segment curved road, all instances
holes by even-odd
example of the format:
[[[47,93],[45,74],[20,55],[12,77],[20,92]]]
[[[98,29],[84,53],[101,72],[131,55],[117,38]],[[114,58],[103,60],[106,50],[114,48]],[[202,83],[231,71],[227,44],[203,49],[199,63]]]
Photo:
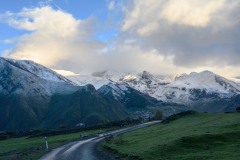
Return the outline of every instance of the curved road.
[[[162,122],[160,121],[151,121],[153,122],[149,122],[129,127],[101,134],[97,137],[89,138],[89,139],[72,142],[55,149],[42,157],[38,160],[112,160],[113,158],[108,155],[98,151],[96,148],[96,146],[99,142],[107,137],[107,135],[117,135],[129,132],[138,129],[142,128],[158,123]]]

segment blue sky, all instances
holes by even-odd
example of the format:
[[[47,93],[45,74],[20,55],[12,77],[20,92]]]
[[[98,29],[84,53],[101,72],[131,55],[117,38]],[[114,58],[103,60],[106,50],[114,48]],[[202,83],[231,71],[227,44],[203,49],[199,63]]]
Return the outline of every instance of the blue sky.
[[[172,74],[177,75],[194,71],[199,72],[205,70],[210,70],[218,74],[228,77],[239,77],[240,73],[240,29],[240,0],[153,0],[149,1],[139,0],[44,0],[40,1],[34,0],[8,0],[0,2],[0,56],[17,59],[26,59],[31,60],[56,70],[67,70],[75,73],[100,71],[107,70],[114,70],[127,72],[147,70],[153,73],[162,74]]]
[[[2,14],[7,12],[11,12],[15,13],[19,12],[24,8],[32,8],[44,6],[49,5],[54,8],[62,10],[71,14],[77,19],[85,19],[91,17],[96,17],[100,21],[101,25],[96,26],[96,31],[95,38],[99,40],[104,42],[108,42],[112,38],[117,36],[119,31],[118,25],[121,20],[122,16],[121,12],[114,12],[114,14],[109,12],[108,7],[110,1],[106,0],[56,0],[52,1],[46,0],[48,1],[26,0],[9,0],[1,2],[0,9],[0,13]],[[11,27],[5,23],[0,23],[0,32],[1,30],[0,39],[0,54],[1,56],[4,50],[12,48],[15,44],[3,43],[4,40],[22,35],[29,32],[24,30],[19,30]],[[109,24],[107,23],[111,23],[111,27],[104,27]]]

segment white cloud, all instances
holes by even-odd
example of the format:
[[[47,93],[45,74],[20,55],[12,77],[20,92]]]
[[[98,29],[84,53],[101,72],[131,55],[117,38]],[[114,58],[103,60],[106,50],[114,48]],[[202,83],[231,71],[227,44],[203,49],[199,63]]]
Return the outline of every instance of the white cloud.
[[[11,39],[7,39],[0,41],[5,44],[9,44],[13,43],[13,40]]]
[[[67,75],[87,71],[91,72],[110,69],[124,71],[133,71],[148,70],[156,73],[164,68],[164,72],[169,71],[168,67],[172,69],[175,67],[168,64],[172,64],[172,58],[167,58],[156,53],[156,50],[143,50],[137,45],[133,45],[137,42],[133,39],[117,39],[115,44],[113,41],[112,44],[107,45],[93,39],[93,30],[91,29],[95,22],[93,18],[82,20],[75,19],[72,15],[61,10],[56,10],[48,6],[30,9],[25,8],[20,13],[8,13],[7,23],[14,28],[29,31],[29,33],[21,36],[15,40],[16,44],[14,48],[5,52],[9,57],[17,59],[30,59],[47,66],[55,69],[59,74]]]
[[[157,33],[157,31],[160,27],[159,23],[155,22],[151,22],[153,23],[150,23],[141,28],[138,29],[137,32],[139,35],[144,36],[148,36],[155,33],[156,31]]]
[[[240,37],[240,0],[167,0],[152,0],[146,1],[132,0],[132,6],[126,6],[124,12],[125,15],[121,27],[122,31],[131,39],[135,39],[137,40],[136,44],[140,46],[141,50],[147,50],[156,49],[161,56],[169,56],[173,57],[172,62],[176,68],[181,68],[186,72],[190,71],[210,69],[219,73],[230,75],[239,74],[239,69],[240,53],[240,49],[239,45]],[[174,69],[170,72],[177,72]]]
[[[110,1],[108,4],[108,9],[110,10],[114,10],[115,8],[115,1]]]
[[[169,23],[197,27],[205,27],[214,23],[218,20],[225,23],[227,22],[232,24],[232,11],[239,9],[239,0],[234,1],[222,0],[167,0],[169,1],[161,0],[154,0],[144,1],[132,0],[133,6],[129,7],[125,11],[125,17],[124,22],[122,26],[122,30],[125,31],[137,32],[141,35],[145,35],[142,33],[153,33],[161,28],[161,23]],[[217,27],[221,27],[221,25]]]
[[[54,1],[52,0],[41,0],[37,3],[42,7],[49,5]]]
[[[141,35],[149,35],[149,34],[159,30],[164,23],[168,23],[173,24],[190,26],[195,27],[206,27],[214,24],[216,28],[229,26],[229,24],[233,24],[234,19],[233,18],[233,12],[239,9],[239,0],[234,1],[220,0],[167,0],[169,1],[161,0],[152,0],[146,1],[132,0],[133,5],[125,9],[125,18],[121,28],[124,31],[135,32]],[[216,24],[216,21],[220,21],[220,23]]]
[[[181,24],[199,27],[203,27],[207,26],[210,22],[215,13],[219,12],[220,11],[224,8],[225,4],[225,0],[178,0],[169,0],[164,7],[164,8],[161,13],[161,18],[166,19],[168,22],[172,23]]]
[[[132,6],[123,6],[125,15],[121,26],[122,32],[117,37],[107,44],[99,41],[94,38],[95,31],[94,27],[98,25],[99,21],[92,17],[85,19],[77,19],[67,12],[47,6],[35,8],[26,8],[17,13],[6,12],[0,19],[16,29],[28,31],[28,33],[21,36],[6,40],[6,42],[14,42],[14,48],[4,51],[4,55],[12,58],[21,59],[30,59],[54,69],[63,75],[84,72],[91,72],[111,69],[122,71],[138,71],[147,70],[154,73],[175,74],[180,74],[184,72],[199,71],[208,69],[228,77],[233,77],[239,74],[240,49],[239,44],[240,38],[240,13],[239,4],[240,0],[231,1],[221,0],[171,0],[167,1],[163,0],[151,0],[145,1],[133,0]],[[121,5],[116,5],[114,1],[108,1],[109,9],[117,9]]]
[[[137,32],[140,34],[142,33],[141,30],[145,30],[145,32],[149,32],[147,30],[148,27],[153,32],[159,28],[153,27],[150,26],[156,26],[156,24],[159,24],[159,20],[161,19],[161,11],[163,7],[167,1],[161,0],[151,0],[145,1],[131,0],[132,4],[132,6],[126,6],[124,10],[125,12],[125,16],[121,29],[124,31],[133,32]]]
[[[8,51],[8,57],[19,59],[30,59],[47,66],[57,66],[59,62],[64,61],[69,59],[73,59],[80,62],[86,57],[90,57],[100,48],[104,45],[100,42],[90,39],[93,37],[94,31],[93,27],[96,19],[92,18],[81,20],[75,19],[72,15],[68,13],[58,9],[56,10],[49,6],[44,6],[44,7],[28,9],[28,8],[23,9],[20,13],[9,13],[5,14],[8,24],[13,27],[17,29],[29,31],[29,33],[21,36],[17,38],[16,44],[14,48]]]
[[[49,6],[45,6],[45,7],[29,9],[28,8],[24,8],[20,13],[14,14],[8,19],[8,24],[13,27],[24,30],[40,32],[46,32],[47,35],[57,34],[58,36],[63,37],[73,36],[77,34],[79,35],[83,34],[82,33],[78,31],[81,26],[81,20],[77,20],[70,14],[60,10],[55,10],[51,7]]]
[[[154,49],[150,50],[142,50],[139,46],[132,44],[134,43],[129,43],[119,42],[116,47],[112,50],[108,51],[113,54],[107,54],[101,55],[98,59],[98,60],[101,65],[99,69],[102,70],[113,69],[113,70],[129,72],[130,71],[141,71],[145,70],[150,71],[154,73],[162,73],[166,74],[170,73],[173,69],[180,72],[180,69],[176,69],[176,65],[175,67],[172,61],[173,61],[173,57],[169,56],[167,57],[160,54],[155,50]]]
[[[73,76],[80,75],[73,72],[65,70],[53,70],[59,74],[60,74],[64,76]]]

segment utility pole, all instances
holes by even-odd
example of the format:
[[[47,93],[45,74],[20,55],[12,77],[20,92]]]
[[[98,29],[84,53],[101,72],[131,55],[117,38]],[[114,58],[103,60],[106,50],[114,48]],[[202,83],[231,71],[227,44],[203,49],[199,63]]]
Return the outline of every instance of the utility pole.
[[[46,148],[48,151],[48,146],[47,137],[45,137]]]

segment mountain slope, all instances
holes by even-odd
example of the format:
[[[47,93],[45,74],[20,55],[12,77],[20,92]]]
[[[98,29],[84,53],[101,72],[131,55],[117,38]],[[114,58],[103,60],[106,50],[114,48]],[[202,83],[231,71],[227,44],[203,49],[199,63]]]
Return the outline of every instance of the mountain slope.
[[[114,104],[108,101],[99,93],[95,89],[92,85],[89,85],[82,87],[77,91],[67,95],[61,95],[57,94],[53,96],[49,106],[49,110],[43,122],[44,126],[50,127],[57,127],[60,125],[69,126],[73,126],[80,123],[84,123],[93,125],[94,124],[116,120],[123,119],[129,115],[128,113],[121,104]]]
[[[160,159],[183,160],[194,160],[198,159],[211,160],[238,160],[240,156],[240,147],[239,149],[240,140],[239,136],[240,132],[240,117],[239,113],[226,114],[222,113],[215,114],[205,113],[195,113],[197,114],[188,115],[176,120],[170,122],[166,124],[159,124],[135,131],[124,134],[121,138],[124,142],[120,143],[115,143],[119,138],[113,138],[112,143],[103,141],[102,145],[108,149],[115,150],[115,152],[126,157],[131,155],[133,159],[138,159],[153,160]]]
[[[116,120],[122,118],[128,114],[120,107],[113,108],[111,104],[106,101],[102,96],[93,89],[91,90],[87,90],[82,87],[74,85],[71,81],[40,65],[30,61],[17,61],[9,59],[0,58],[0,130],[23,129],[28,129],[37,127],[41,124],[45,124],[41,127],[56,127],[60,125],[60,123],[70,123],[75,126],[76,118],[70,116],[66,119],[67,115],[80,114],[78,112],[80,109],[83,116],[79,120],[83,117],[87,118],[91,121],[94,120],[94,114],[104,117],[101,119],[107,119],[112,120],[114,116]],[[52,111],[55,107],[59,107],[59,109],[56,113],[52,113]],[[50,124],[53,117],[54,119],[55,124]],[[86,112],[83,108],[87,108]]]
[[[236,83],[225,78],[208,71],[205,71],[200,73],[191,73],[188,75],[184,75],[177,77],[175,81],[165,86],[162,90],[162,97],[163,101],[169,101],[177,103],[181,103],[191,107],[199,111],[218,112],[235,111],[236,106],[240,104],[236,103],[233,103],[238,96],[240,92],[240,85]]]
[[[35,75],[36,76],[43,79],[52,81],[57,82],[64,82],[74,84],[73,82],[63,76],[62,76],[58,74],[54,71],[49,69],[46,67],[36,63],[34,61],[26,60],[16,60],[7,58],[3,58],[1,57],[0,56],[1,60],[5,61],[18,68]]]
[[[152,75],[151,73],[144,71],[141,73],[120,73],[114,72],[107,71],[103,72],[100,72],[97,74],[88,75],[88,77],[92,77],[90,82],[85,79],[84,83],[90,83],[96,85],[95,80],[97,77],[98,81],[105,82],[103,85],[108,82],[113,82],[127,86],[135,89],[143,93],[153,97],[164,102],[182,104],[186,106],[190,109],[206,112],[220,112],[235,111],[236,106],[240,105],[237,101],[238,97],[240,93],[240,86],[239,84],[220,76],[213,73],[209,71],[205,71],[198,73],[193,72],[188,75],[186,74],[183,75],[174,79],[173,76],[159,75]],[[77,81],[81,83],[81,76],[79,76],[74,78],[79,80]],[[99,83],[97,85],[99,88]]]
[[[183,75],[174,79],[172,76],[153,75],[145,71],[141,73],[98,72],[83,77],[81,76],[71,78],[74,82],[39,64],[29,61],[19,61],[0,57],[0,130],[25,129],[40,127],[45,128],[57,127],[61,125],[70,126],[74,126],[81,122],[92,124],[121,119],[134,116],[134,117],[143,116],[148,117],[153,115],[154,109],[159,108],[163,110],[165,116],[187,110],[195,110],[203,112],[231,112],[240,106],[240,85],[225,78],[208,71],[197,73],[192,73],[188,75]],[[97,90],[92,85],[82,86],[78,84],[84,85],[90,83],[96,86]]]
[[[61,76],[56,74],[55,77],[59,76],[58,83],[56,80],[54,81],[47,80],[45,76],[42,78],[40,74],[35,74],[28,69],[23,68],[22,61],[19,62],[12,60],[0,58],[0,114],[1,112],[0,121],[0,128],[9,129],[14,128],[25,129],[30,127],[35,126],[43,119],[48,109],[49,102],[51,101],[51,97],[53,94],[65,92],[63,93],[67,94],[73,92],[79,88],[64,80],[65,78],[61,79]],[[48,69],[45,74],[51,73]],[[36,65],[34,63],[34,68]],[[26,61],[23,62],[26,63]],[[44,70],[41,71],[44,72]]]
[[[158,101],[158,100],[140,92],[132,88],[122,85],[115,83],[110,83],[106,85],[105,85],[98,89],[99,92],[103,94],[106,98],[115,100],[116,101],[123,104],[126,108],[131,110],[132,109],[138,110],[141,109],[146,109],[147,106],[153,106],[160,101]]]
[[[95,124],[103,122],[123,119],[132,116],[125,104],[121,101],[108,98],[101,92],[97,91],[92,85],[82,86],[78,86],[74,83],[66,78],[47,68],[31,61],[20,61],[4,58],[0,58],[0,130],[13,130],[18,129],[23,130],[33,128],[54,128],[63,125],[70,127],[80,123]],[[134,95],[143,95],[143,93],[138,92]],[[132,102],[131,96],[128,103]]]

